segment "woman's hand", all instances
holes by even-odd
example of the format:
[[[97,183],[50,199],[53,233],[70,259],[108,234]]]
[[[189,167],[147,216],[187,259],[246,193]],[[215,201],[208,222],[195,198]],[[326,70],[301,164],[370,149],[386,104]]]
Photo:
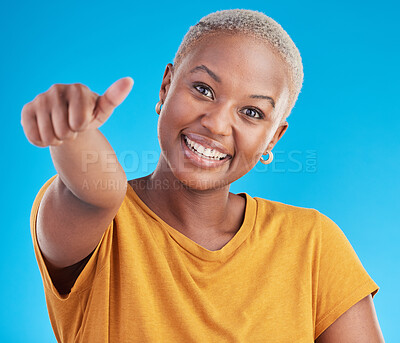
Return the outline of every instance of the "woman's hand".
[[[113,111],[126,97],[132,88],[133,82],[132,78],[123,78],[113,83],[101,97],[82,84],[62,85],[54,85],[46,92],[37,96],[33,101],[24,106],[22,113],[22,125],[27,138],[32,144],[43,147],[50,145],[50,153],[57,175],[44,194],[37,214],[36,229],[37,241],[55,286],[67,293],[77,277],[77,263],[86,259],[99,243],[103,234],[112,221],[125,197],[127,184],[126,175],[116,156],[115,152],[105,136],[98,129],[109,117]],[[89,154],[94,158],[90,161],[86,158]],[[72,269],[64,268],[75,265]]]
[[[104,94],[100,96],[82,84],[53,84],[48,91],[40,94],[32,101],[28,103],[23,107],[21,115],[21,122],[25,134],[29,142],[37,146],[42,147],[60,145],[63,141],[75,139],[79,132],[100,127],[109,117],[117,106],[121,104],[131,90],[133,85],[133,80],[129,77],[125,77],[115,82],[108,88]]]

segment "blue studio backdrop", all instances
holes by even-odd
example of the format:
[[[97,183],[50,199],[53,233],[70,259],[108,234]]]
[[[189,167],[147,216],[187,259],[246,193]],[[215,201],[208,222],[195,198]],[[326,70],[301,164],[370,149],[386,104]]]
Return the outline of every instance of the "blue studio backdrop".
[[[232,185],[231,190],[299,206],[315,208],[328,216],[340,226],[353,246],[365,268],[381,289],[373,300],[386,342],[400,342],[400,335],[396,327],[399,320],[399,241],[400,143],[399,68],[400,30],[398,24],[399,3],[394,1],[285,1],[229,1],[195,2],[81,1],[3,1],[0,12],[0,103],[2,162],[1,174],[2,186],[1,209],[3,218],[0,255],[2,279],[0,286],[1,301],[0,342],[55,342],[46,307],[42,282],[33,252],[29,226],[29,216],[33,200],[43,183],[56,173],[47,148],[34,147],[26,139],[19,121],[23,105],[55,83],[82,83],[101,94],[119,77],[130,76],[136,81],[132,92],[101,129],[115,150],[130,179],[148,174],[155,168],[159,153],[156,128],[158,117],[154,110],[164,69],[172,59],[186,31],[204,15],[221,9],[244,8],[262,11],[280,23],[293,39],[302,54],[305,76],[303,89],[289,120],[289,128],[274,149],[275,158],[271,166],[258,165],[247,175]]]

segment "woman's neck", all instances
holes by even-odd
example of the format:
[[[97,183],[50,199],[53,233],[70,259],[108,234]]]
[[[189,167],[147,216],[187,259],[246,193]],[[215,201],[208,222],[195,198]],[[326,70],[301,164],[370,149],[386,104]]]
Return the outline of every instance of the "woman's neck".
[[[129,181],[135,191],[144,203],[163,220],[171,226],[193,240],[198,242],[217,237],[232,237],[239,229],[243,221],[245,206],[245,199],[229,192],[229,185],[222,188],[209,190],[198,190],[187,187],[176,179],[172,173],[161,173],[156,169],[153,173],[142,178]]]

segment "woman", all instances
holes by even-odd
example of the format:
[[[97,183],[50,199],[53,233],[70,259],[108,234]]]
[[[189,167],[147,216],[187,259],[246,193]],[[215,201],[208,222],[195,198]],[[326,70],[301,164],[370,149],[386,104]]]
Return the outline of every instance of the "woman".
[[[163,78],[156,112],[160,115],[158,128],[161,156],[154,172],[142,178],[128,181],[110,145],[98,129],[130,92],[133,83],[129,77],[118,80],[101,97],[82,85],[55,85],[25,106],[22,112],[22,124],[28,140],[37,146],[49,146],[57,174],[42,187],[33,205],[31,223],[35,252],[43,279],[50,318],[58,342],[268,342],[384,342],[371,300],[379,288],[364,269],[342,231],[328,218],[317,211],[229,192],[230,184],[251,170],[257,162],[270,163],[273,157],[272,149],[288,128],[287,119],[301,90],[303,75],[300,54],[288,35],[275,21],[261,13],[247,10],[230,10],[213,13],[205,17],[187,33],[172,64],[167,65]]]

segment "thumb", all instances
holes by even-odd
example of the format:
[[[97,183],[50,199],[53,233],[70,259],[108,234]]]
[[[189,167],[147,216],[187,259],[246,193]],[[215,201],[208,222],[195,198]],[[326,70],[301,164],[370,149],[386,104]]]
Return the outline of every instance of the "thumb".
[[[103,124],[109,117],[117,106],[119,106],[125,99],[130,92],[132,88],[134,82],[132,78],[128,77],[125,77],[120,79],[115,82],[106,90],[104,94],[98,97],[93,113],[94,121],[98,122],[97,127]]]

